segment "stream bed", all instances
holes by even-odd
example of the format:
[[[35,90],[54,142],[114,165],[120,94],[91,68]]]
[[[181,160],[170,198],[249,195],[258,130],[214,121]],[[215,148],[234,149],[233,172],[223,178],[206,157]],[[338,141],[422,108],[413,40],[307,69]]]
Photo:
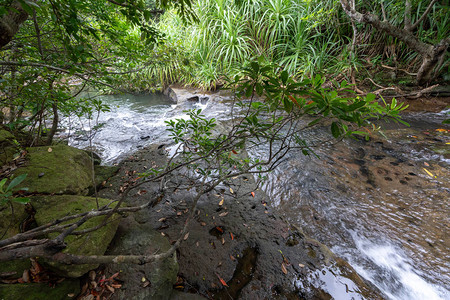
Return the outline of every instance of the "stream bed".
[[[411,124],[410,128],[394,124],[381,124],[383,135],[372,134],[370,141],[356,140],[347,140],[335,145],[327,144],[315,150],[320,159],[291,151],[288,159],[272,173],[263,188],[273,201],[269,205],[293,224],[301,226],[308,235],[330,247],[333,252],[345,259],[366,279],[370,281],[391,299],[450,299],[449,285],[450,281],[449,254],[450,242],[448,237],[450,211],[448,204],[450,193],[449,154],[450,128],[440,124],[445,117],[445,113],[405,114],[405,120]],[[94,125],[84,119],[81,124],[65,118],[63,124],[68,129],[59,136],[69,138],[69,144],[79,148],[92,148],[101,155],[104,164],[114,164],[141,147],[156,143],[171,144],[165,128],[165,120],[187,117],[183,110],[189,108],[202,108],[207,117],[224,118],[231,105],[216,101],[186,103],[181,107],[162,95],[121,96],[100,96],[111,108],[110,112],[100,114],[98,121],[101,126],[95,132],[91,142],[88,137]],[[308,133],[315,140],[329,138],[328,128],[320,128]],[[323,281],[334,279],[318,278]]]

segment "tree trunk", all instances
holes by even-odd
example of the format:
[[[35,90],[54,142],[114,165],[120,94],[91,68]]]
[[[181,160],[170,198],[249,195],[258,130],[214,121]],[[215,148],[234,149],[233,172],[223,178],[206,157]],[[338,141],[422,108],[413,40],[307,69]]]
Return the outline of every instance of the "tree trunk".
[[[393,25],[386,20],[382,21],[377,16],[370,13],[363,14],[355,10],[347,0],[339,0],[344,11],[350,18],[350,19],[360,23],[369,24],[375,28],[392,36],[405,43],[408,47],[422,55],[423,61],[416,78],[417,84],[421,85],[428,82],[433,79],[433,71],[440,59],[446,52],[450,42],[450,38],[447,38],[435,45],[429,44],[421,41],[413,34],[412,30],[417,27],[418,23],[428,14],[436,0],[432,1],[425,12],[415,24],[411,25],[410,22],[408,10],[405,15],[405,20],[407,19],[405,28],[400,28]]]
[[[0,49],[11,41],[14,36],[18,31],[22,23],[28,18],[28,14],[23,8],[19,1],[13,1],[9,7],[7,7],[7,12],[0,17]]]

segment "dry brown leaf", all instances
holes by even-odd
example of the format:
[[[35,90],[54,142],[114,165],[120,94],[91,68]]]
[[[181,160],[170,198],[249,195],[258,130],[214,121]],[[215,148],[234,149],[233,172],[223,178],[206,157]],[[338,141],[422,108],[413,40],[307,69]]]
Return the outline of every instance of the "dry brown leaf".
[[[220,214],[219,213],[219,217],[223,217],[227,215],[228,213],[229,212],[224,212]]]
[[[144,288],[150,285],[150,283],[151,282],[147,281],[145,282],[144,282],[143,286]]]
[[[105,285],[108,290],[112,293],[116,292],[114,291],[116,290],[112,287],[108,285]]]
[[[89,272],[89,279],[92,281],[94,281],[96,277],[96,272],[92,270]]]
[[[189,233],[190,232],[186,233],[183,239],[183,240],[187,240],[189,236]]]
[[[26,283],[29,283],[30,281],[30,276],[28,268],[26,271],[25,269],[22,276],[22,280]]]
[[[234,256],[230,255],[230,259],[233,261],[235,261],[236,260]]]
[[[182,212],[177,212],[177,216],[181,216],[182,214]]]
[[[281,264],[281,269],[284,274],[287,274],[288,272],[286,268],[284,263]]]
[[[222,236],[221,243],[222,241],[222,245],[225,244],[225,240]]]
[[[162,217],[164,218],[160,218],[158,221],[158,222],[162,222],[166,221],[166,218]]]

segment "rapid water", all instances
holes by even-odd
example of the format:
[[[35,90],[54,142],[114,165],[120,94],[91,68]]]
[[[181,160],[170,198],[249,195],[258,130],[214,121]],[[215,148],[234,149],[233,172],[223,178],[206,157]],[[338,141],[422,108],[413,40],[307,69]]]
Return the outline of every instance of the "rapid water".
[[[337,145],[326,144],[316,149],[319,159],[291,151],[287,160],[270,175],[264,189],[272,200],[271,206],[286,217],[289,222],[301,225],[307,234],[327,245],[337,254],[345,259],[366,279],[372,282],[391,299],[411,300],[434,299],[450,299],[448,287],[450,283],[449,246],[450,211],[448,201],[450,193],[448,145],[450,141],[449,128],[439,124],[446,114],[422,114],[405,116],[413,128],[407,128],[390,124],[383,124],[383,133],[387,138],[374,134],[370,142],[349,139]],[[101,114],[99,120],[100,127],[92,138],[92,147],[102,156],[104,164],[112,164],[141,147],[154,143],[170,143],[164,121],[175,118],[186,118],[183,108],[202,108],[207,116],[224,118],[230,107],[222,103],[192,104],[188,107],[175,106],[167,97],[150,95],[142,96],[123,95],[119,96],[101,96],[101,100],[111,106],[111,112]],[[67,129],[62,135],[68,136],[71,145],[81,148],[88,148],[90,127],[86,119],[82,119],[82,124],[66,118],[63,123]],[[315,142],[330,138],[327,127],[305,133],[305,138]],[[325,275],[318,274],[317,280],[333,281]],[[260,150],[252,155],[264,155],[264,146]]]

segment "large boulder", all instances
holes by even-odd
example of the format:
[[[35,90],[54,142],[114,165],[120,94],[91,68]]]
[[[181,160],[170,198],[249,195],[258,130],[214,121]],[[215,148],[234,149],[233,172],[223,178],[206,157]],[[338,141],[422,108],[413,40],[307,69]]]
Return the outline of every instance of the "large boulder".
[[[50,146],[29,148],[27,157],[28,161],[25,166],[16,170],[15,175],[28,174],[27,178],[20,186],[29,188],[29,193],[52,194],[74,194],[87,195],[90,186],[92,186],[92,165],[91,160],[86,152],[66,145]]]
[[[19,151],[14,143],[14,141],[15,137],[10,132],[6,130],[0,129],[0,166],[7,163],[8,162],[13,159],[14,155]]]
[[[11,237],[21,232],[20,228],[25,221],[29,216],[25,209],[24,210],[25,206],[21,204],[12,202],[12,205],[14,213],[13,214],[10,205],[6,205],[0,208],[0,234],[4,237],[0,239],[6,239]],[[15,272],[20,277],[24,270],[28,269],[32,266],[29,259],[22,259],[20,260],[16,260],[4,262],[0,262],[0,272],[6,272],[4,273]],[[1,298],[1,294],[0,292],[0,300]]]
[[[80,285],[79,280],[65,280],[53,287],[46,283],[39,283],[17,284],[0,284],[0,299],[5,300],[15,300],[19,299],[24,300],[41,300],[56,299],[54,300],[74,299],[80,290]]]
[[[38,226],[43,225],[64,216],[77,214],[95,209],[97,206],[95,198],[72,195],[63,195],[59,196],[37,196],[32,198],[31,203],[36,210],[35,219]],[[120,220],[118,216],[112,216],[110,220],[106,225],[95,231],[82,235],[70,235],[65,240],[67,247],[63,252],[79,255],[103,255],[115,234]],[[44,262],[57,273],[63,276],[76,278],[81,276],[90,270],[98,267],[98,265],[65,265],[49,261]],[[102,222],[104,217],[100,216],[89,220],[81,226],[78,230],[92,228],[98,225]],[[100,207],[110,203],[109,199],[98,198],[98,203]],[[58,234],[50,234],[51,239]]]

